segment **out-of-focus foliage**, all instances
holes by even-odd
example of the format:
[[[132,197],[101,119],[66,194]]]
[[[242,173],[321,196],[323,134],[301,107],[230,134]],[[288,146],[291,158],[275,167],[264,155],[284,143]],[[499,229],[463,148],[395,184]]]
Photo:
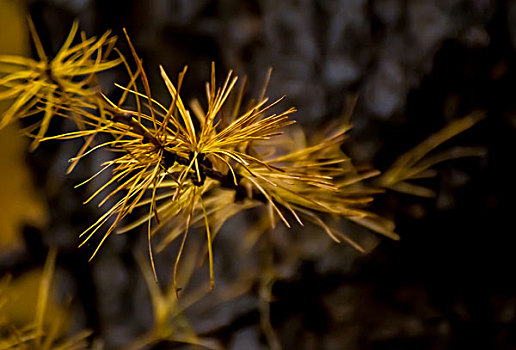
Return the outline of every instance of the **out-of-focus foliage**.
[[[444,142],[468,129],[474,125],[485,116],[483,113],[477,112],[451,123],[441,130],[432,135],[418,145],[396,159],[392,166],[377,179],[379,186],[396,191],[410,194],[415,196],[428,197],[435,197],[435,191],[408,181],[431,177],[437,174],[431,167],[441,162],[454,159],[472,156],[481,156],[485,154],[484,150],[479,148],[465,147],[458,147],[430,155],[429,153]]]
[[[58,307],[50,301],[55,268],[56,250],[50,250],[42,273],[25,277],[25,283],[19,280],[14,283],[6,276],[0,284],[0,333],[0,350],[77,350],[88,348],[85,339],[91,332],[85,331],[72,337],[62,339],[66,328],[67,314],[64,309]],[[30,320],[26,318],[29,313],[31,314]]]
[[[34,225],[41,225],[45,217],[43,205],[36,192],[32,187],[26,164],[22,161],[24,152],[26,140],[19,133],[16,125],[12,125],[4,130],[0,130],[0,169],[6,169],[0,173],[0,226],[2,230],[0,237],[0,250],[17,247],[21,244],[20,232],[21,224],[30,223]],[[0,0],[0,54],[21,55],[26,55],[28,51],[27,32],[27,25],[24,6],[21,1]],[[0,103],[0,113],[4,113],[8,106],[9,101],[3,99]]]
[[[138,258],[148,289],[152,304],[154,320],[153,321],[152,330],[138,339],[130,345],[129,349],[136,350],[141,349],[152,344],[165,341],[176,342],[201,346],[208,349],[222,349],[222,346],[214,340],[200,337],[196,334],[195,328],[190,322],[184,313],[187,308],[206,296],[209,290],[207,285],[204,284],[193,290],[189,288],[189,282],[196,268],[198,261],[200,249],[199,245],[192,245],[185,253],[185,258],[180,270],[180,284],[189,291],[185,296],[179,299],[174,285],[170,284],[168,288],[163,288],[158,285],[154,279],[154,275],[151,269],[143,258]]]

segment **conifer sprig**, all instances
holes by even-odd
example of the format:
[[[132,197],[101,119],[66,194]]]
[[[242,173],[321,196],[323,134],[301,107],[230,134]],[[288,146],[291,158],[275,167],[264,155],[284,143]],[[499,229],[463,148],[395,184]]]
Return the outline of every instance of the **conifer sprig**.
[[[90,258],[93,258],[107,238],[114,232],[122,233],[143,224],[147,224],[148,248],[152,267],[155,273],[151,238],[159,230],[167,227],[169,232],[161,242],[160,249],[182,235],[174,270],[173,289],[178,290],[176,275],[191,225],[205,226],[211,287],[215,287],[212,242],[226,220],[244,210],[263,205],[267,207],[272,227],[280,220],[289,228],[295,222],[302,226],[307,221],[319,226],[335,241],[346,241],[360,251],[365,251],[361,246],[328,222],[327,218],[345,218],[392,239],[399,239],[392,222],[369,211],[367,207],[382,188],[407,189],[407,180],[421,176],[437,161],[423,159],[428,152],[449,138],[473,125],[476,119],[459,122],[439,133],[396,162],[390,170],[377,181],[378,187],[373,187],[366,181],[381,174],[377,171],[360,172],[341,149],[350,125],[346,121],[332,133],[310,142],[302,131],[295,139],[283,134],[292,130],[294,107],[274,114],[282,99],[271,102],[265,97],[265,85],[258,99],[252,100],[244,108],[245,83],[236,89],[238,78],[230,71],[221,84],[217,84],[214,63],[206,87],[206,103],[195,100],[189,105],[183,102],[180,91],[188,67],[179,72],[176,86],[161,65],[159,71],[171,99],[165,103],[154,98],[143,64],[126,32],[125,33],[136,69],[132,69],[128,61],[114,46],[115,39],[106,34],[99,39],[82,37],[82,42],[72,46],[77,30],[77,22],[72,27],[69,36],[54,59],[48,59],[31,22],[31,31],[40,60],[0,56],[0,64],[19,66],[26,69],[9,73],[0,79],[0,98],[14,97],[15,101],[3,117],[0,126],[13,120],[44,111],[34,143],[44,140],[84,138],[86,142],[72,162],[70,170],[84,157],[97,149],[108,148],[115,154],[91,179],[106,171],[112,172],[110,178],[87,199],[85,204],[105,192],[98,206],[114,203],[103,215],[81,234],[83,246],[98,232],[103,232],[100,242]],[[96,84],[96,73],[123,63],[129,76],[127,85],[114,84],[122,90],[122,97],[115,102],[104,95]],[[43,138],[53,115],[74,119],[78,127],[76,131]],[[137,208],[146,208],[147,215],[122,228],[122,221]],[[114,49],[120,58],[110,61],[106,57]],[[93,139],[102,134],[109,139],[98,144]],[[132,107],[127,101],[132,98],[135,102]],[[411,192],[417,195],[423,194],[420,190]]]
[[[93,102],[97,97],[98,88],[95,81],[95,74],[99,72],[113,68],[120,63],[120,59],[106,60],[114,46],[116,39],[107,32],[99,38],[93,37],[87,39],[84,33],[81,34],[81,43],[74,44],[78,29],[78,21],[74,22],[68,35],[61,48],[53,58],[48,57],[32,22],[29,17],[29,29],[37,54],[37,59],[6,55],[0,56],[0,84],[0,99],[15,99],[10,107],[2,116],[0,123],[0,128],[4,127],[15,119],[28,117],[41,112],[45,115],[27,131],[31,132],[37,130],[31,147],[35,148],[47,132],[51,119],[61,108],[80,105],[82,100]],[[82,120],[76,119],[79,126]]]

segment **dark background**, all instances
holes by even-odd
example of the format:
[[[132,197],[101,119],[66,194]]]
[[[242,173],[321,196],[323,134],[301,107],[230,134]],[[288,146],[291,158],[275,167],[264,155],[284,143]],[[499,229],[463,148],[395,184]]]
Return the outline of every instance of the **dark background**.
[[[48,52],[56,52],[76,17],[89,35],[99,35],[109,29],[120,36],[126,26],[146,67],[158,100],[166,93],[158,74],[157,64],[163,64],[172,76],[186,64],[190,65],[183,92],[188,96],[199,96],[209,75],[210,61],[215,61],[221,79],[229,68],[249,76],[251,91],[259,91],[268,66],[274,69],[268,93],[273,99],[287,94],[287,104],[299,108],[294,118],[309,131],[341,119],[346,97],[356,93],[360,97],[352,119],[355,126],[344,149],[356,162],[386,169],[395,158],[453,120],[479,109],[487,112],[487,118],[446,145],[484,146],[485,157],[462,159],[438,165],[439,175],[425,184],[438,192],[435,199],[425,199],[389,192],[379,198],[373,209],[395,219],[402,241],[395,242],[363,233],[375,248],[367,255],[358,254],[348,247],[334,245],[319,231],[304,236],[307,247],[295,262],[285,263],[282,248],[275,253],[282,275],[272,288],[271,320],[284,349],[516,349],[516,299],[514,239],[515,179],[513,151],[516,143],[515,86],[516,5],[513,1],[465,0],[319,0],[242,1],[238,0],[70,1],[28,1],[28,8]],[[101,212],[93,206],[80,205],[93,187],[75,191],[72,186],[95,172],[103,155],[84,162],[71,177],[63,175],[68,159],[78,147],[74,144],[45,144],[27,157],[37,186],[44,189],[50,210],[49,227],[24,229],[28,254],[2,259],[2,270],[18,273],[42,262],[48,244],[60,246],[58,265],[67,277],[63,289],[74,296],[73,310],[78,319],[73,326],[93,328],[109,349],[129,343],[151,327],[152,320],[148,296],[132,251],[145,243],[144,236],[135,234],[112,237],[93,263],[87,263],[88,251],[76,249],[77,234]],[[230,349],[260,349],[269,347],[260,329],[258,290],[252,288],[249,293],[216,308],[205,302],[203,312],[192,313],[189,320],[199,332],[218,339]],[[233,278],[231,247],[239,242],[235,224],[229,224],[215,242],[217,277],[222,286]],[[121,69],[102,76],[106,90],[115,93],[111,82],[126,79]],[[161,343],[155,349],[173,348],[179,344]],[[128,53],[124,40],[119,39],[121,49]],[[67,127],[55,122],[55,130]]]

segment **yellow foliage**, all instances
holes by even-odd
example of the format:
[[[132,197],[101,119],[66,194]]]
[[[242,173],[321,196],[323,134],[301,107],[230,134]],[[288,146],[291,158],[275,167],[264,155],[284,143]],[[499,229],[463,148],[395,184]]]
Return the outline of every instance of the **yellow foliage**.
[[[22,224],[27,223],[35,225],[43,225],[46,216],[44,206],[32,187],[28,170],[24,162],[24,155],[26,147],[26,141],[22,136],[16,125],[12,125],[0,132],[0,168],[5,170],[0,173],[0,224],[2,228],[0,236],[0,251],[19,246],[22,242],[20,234]],[[24,6],[22,1],[6,0],[0,0],[0,54],[12,54],[25,55],[28,51],[28,32]],[[7,109],[7,101],[0,101],[0,114]]]

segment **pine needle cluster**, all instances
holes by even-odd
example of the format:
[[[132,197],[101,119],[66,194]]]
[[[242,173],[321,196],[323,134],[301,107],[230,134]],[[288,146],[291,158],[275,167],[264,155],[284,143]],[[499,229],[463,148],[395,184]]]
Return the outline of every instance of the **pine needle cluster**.
[[[35,114],[44,113],[26,132],[30,133],[35,132],[32,147],[34,149],[47,132],[51,119],[55,115],[63,108],[72,108],[89,100],[95,100],[97,96],[95,77],[95,73],[114,67],[120,63],[120,59],[105,60],[115,45],[115,38],[108,32],[98,39],[94,37],[88,38],[82,33],[80,43],[72,45],[77,34],[78,28],[78,22],[74,22],[68,36],[57,54],[51,59],[46,55],[42,44],[31,20],[29,19],[29,28],[37,54],[37,59],[15,56],[0,56],[0,73],[5,73],[0,80],[0,100],[7,99],[15,99],[10,107],[3,115],[0,122],[0,128],[4,127],[14,119],[19,119],[29,117]],[[76,121],[80,127],[80,118]]]
[[[147,225],[148,247],[153,269],[151,237],[164,228],[168,230],[159,245],[159,250],[176,239],[182,238],[174,269],[174,290],[178,290],[176,279],[178,265],[192,224],[203,226],[205,231],[211,286],[215,287],[212,243],[224,223],[238,212],[263,205],[268,209],[269,223],[273,228],[279,221],[288,227],[309,222],[318,226],[334,240],[347,242],[359,250],[363,250],[358,243],[327,223],[327,217],[345,218],[392,239],[399,239],[392,222],[369,211],[368,206],[383,188],[401,190],[408,188],[404,181],[428,169],[436,161],[430,161],[416,171],[404,169],[422,158],[430,150],[447,138],[437,138],[412,161],[399,161],[373,188],[367,179],[381,175],[378,171],[361,172],[341,150],[350,126],[346,123],[315,141],[308,141],[304,133],[298,132],[297,143],[287,133],[292,130],[294,107],[278,112],[281,100],[271,101],[263,93],[257,99],[246,102],[244,98],[245,83],[237,87],[238,78],[230,71],[221,84],[217,83],[214,64],[205,87],[205,102],[195,100],[187,105],[181,97],[181,87],[187,71],[187,66],[179,73],[175,84],[163,67],[159,67],[161,76],[170,96],[167,102],[154,99],[146,72],[141,60],[126,33],[135,69],[114,46],[116,40],[107,33],[99,39],[81,36],[81,42],[73,45],[77,30],[76,22],[61,49],[52,60],[47,57],[31,22],[31,32],[38,55],[38,60],[8,56],[0,56],[0,70],[6,73],[0,80],[0,99],[12,98],[14,102],[1,119],[0,128],[17,119],[34,115],[43,116],[28,132],[35,131],[33,147],[43,140],[85,139],[85,143],[76,157],[72,158],[72,167],[90,153],[103,148],[111,150],[114,155],[93,178],[106,171],[112,173],[109,179],[85,203],[101,195],[100,207],[114,202],[105,213],[80,235],[83,245],[100,232],[101,238],[92,258],[111,234],[127,232],[140,225]],[[126,85],[115,84],[123,91],[119,101],[113,101],[102,93],[96,81],[96,74],[120,64],[124,64],[130,80]],[[54,136],[44,136],[54,115],[72,119],[78,130]],[[128,225],[124,220],[136,209],[144,208],[147,214]],[[453,129],[456,134],[473,124],[464,123]],[[107,59],[112,51],[118,52],[118,59]]]

